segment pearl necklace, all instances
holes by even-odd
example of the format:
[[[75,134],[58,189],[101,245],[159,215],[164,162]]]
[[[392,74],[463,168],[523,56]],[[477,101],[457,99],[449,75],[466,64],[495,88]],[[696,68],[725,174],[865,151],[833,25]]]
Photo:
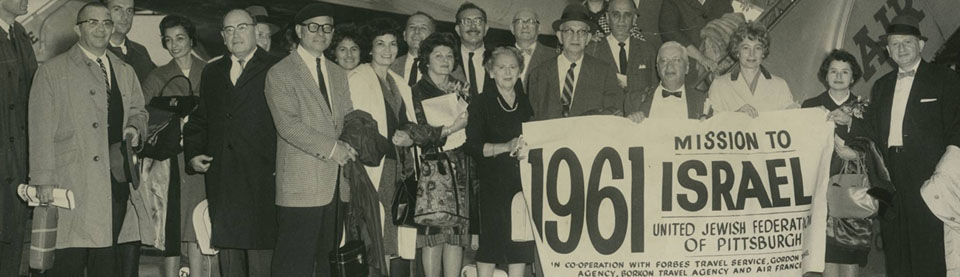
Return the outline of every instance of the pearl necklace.
[[[498,93],[497,97],[498,103],[503,110],[507,112],[512,112],[516,110],[518,108],[516,96],[514,98],[514,107],[512,108],[507,108],[508,105],[505,105],[506,100],[500,95]]]

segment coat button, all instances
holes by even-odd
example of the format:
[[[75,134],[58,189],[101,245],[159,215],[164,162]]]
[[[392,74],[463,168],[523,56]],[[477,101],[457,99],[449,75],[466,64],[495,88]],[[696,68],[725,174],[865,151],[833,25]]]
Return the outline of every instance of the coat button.
[[[228,144],[227,147],[228,150],[233,150],[232,144]]]
[[[8,110],[14,110],[15,108],[15,104],[10,104],[8,108],[10,109]]]
[[[935,199],[939,200],[940,198],[940,196],[939,195],[935,195],[934,198]]]
[[[100,160],[100,157],[98,156],[94,156],[93,158],[93,162],[94,161],[96,162]]]
[[[92,124],[93,129],[94,128],[98,128],[99,127],[99,123],[95,122]]]
[[[232,114],[231,113],[227,113],[226,116],[228,119],[232,118]]]
[[[96,91],[95,93],[95,90],[91,90],[88,92],[92,95],[95,95]]]

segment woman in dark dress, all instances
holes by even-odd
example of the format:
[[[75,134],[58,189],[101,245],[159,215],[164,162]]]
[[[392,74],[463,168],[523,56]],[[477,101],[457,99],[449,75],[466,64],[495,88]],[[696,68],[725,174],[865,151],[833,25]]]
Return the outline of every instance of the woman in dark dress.
[[[828,90],[817,96],[803,102],[802,108],[821,107],[831,111],[839,108],[848,109],[857,109],[857,105],[862,107],[860,98],[852,94],[850,89],[861,77],[862,71],[854,56],[843,50],[838,49],[831,52],[824,60],[819,71],[820,80],[828,86]],[[837,218],[830,216],[828,211],[828,229],[832,228],[833,232],[828,231],[826,253],[825,257],[826,261],[823,276],[827,277],[836,276],[858,276],[858,265],[863,268],[866,264],[871,245],[850,245],[840,242],[850,240],[837,240],[836,236],[869,236],[869,232],[865,234],[852,234],[838,231],[832,227],[841,224],[847,224],[851,226],[860,226],[859,230],[870,230],[870,219],[859,219]],[[835,150],[831,161],[830,170],[830,176],[841,174],[843,165],[852,166],[857,162],[858,154],[852,149],[844,145],[844,140],[850,139],[848,128],[844,126],[836,126],[835,131]]]
[[[480,215],[482,224],[479,237],[479,248],[476,256],[479,277],[492,277],[496,264],[509,264],[508,269],[509,276],[523,276],[526,263],[532,263],[534,259],[534,242],[514,242],[511,238],[511,205],[513,197],[521,191],[521,182],[519,164],[516,154],[522,144],[521,135],[523,122],[529,121],[533,114],[528,98],[522,90],[522,85],[517,81],[523,69],[523,57],[521,51],[513,47],[497,47],[485,63],[486,69],[496,82],[496,87],[489,87],[473,101],[469,109],[469,121],[467,125],[467,140],[464,150],[477,161],[480,180],[479,203]]]
[[[450,74],[455,68],[453,50],[456,45],[456,39],[452,34],[439,32],[431,35],[422,42],[419,55],[423,60],[419,65],[423,78],[412,89],[416,124],[408,124],[396,132],[393,138],[394,145],[403,146],[417,145],[422,155],[436,154],[444,150],[452,156],[456,174],[455,182],[458,189],[459,200],[469,206],[468,191],[473,190],[477,181],[472,160],[463,151],[461,147],[466,139],[464,129],[468,123],[466,110],[448,126],[434,126],[427,124],[422,101],[452,93],[458,94],[461,102],[466,102],[467,87],[463,81],[454,79]],[[442,228],[427,226],[418,228],[417,247],[422,249],[422,259],[424,272],[427,277],[445,276],[450,277],[459,276],[461,268],[463,247],[470,246],[470,236],[468,232],[477,226],[473,221],[467,226],[459,226]]]

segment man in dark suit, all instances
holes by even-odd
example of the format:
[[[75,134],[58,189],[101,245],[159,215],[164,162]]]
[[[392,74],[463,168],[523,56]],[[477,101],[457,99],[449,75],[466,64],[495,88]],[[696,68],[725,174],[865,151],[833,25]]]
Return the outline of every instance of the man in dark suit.
[[[112,18],[115,23],[114,31],[110,37],[110,43],[108,49],[133,67],[141,84],[156,66],[151,59],[149,54],[145,47],[140,44],[128,39],[127,35],[131,29],[135,13],[134,4],[134,0],[102,0],[103,3],[108,6]]]
[[[676,42],[666,42],[659,48],[657,60],[657,67],[661,80],[659,85],[650,87],[641,92],[626,95],[624,103],[624,113],[633,121],[639,123],[646,118],[700,119],[709,116],[709,107],[705,107],[706,93],[691,87],[686,87],[684,83],[689,66],[689,59],[683,46]]]
[[[949,147],[960,147],[960,77],[954,72],[944,67],[924,62],[920,56],[925,39],[920,32],[918,20],[910,15],[899,15],[892,20],[881,40],[885,42],[890,58],[897,64],[897,69],[883,76],[874,83],[871,94],[871,103],[861,119],[852,119],[839,109],[830,113],[830,118],[844,125],[851,124],[853,136],[865,136],[872,139],[880,147],[895,189],[889,204],[881,207],[881,232],[883,239],[887,274],[891,276],[944,276],[946,272],[943,223],[933,214],[921,197],[920,189],[925,180],[930,179],[938,162]]]
[[[6,153],[0,157],[0,212],[0,263],[0,277],[18,276],[21,262],[24,231],[28,230],[27,219],[28,210],[26,204],[17,197],[16,189],[19,184],[27,182],[27,166],[28,162],[26,125],[28,98],[34,74],[37,68],[37,63],[30,39],[22,25],[15,21],[16,17],[27,13],[27,0],[0,0],[0,62],[0,86],[0,107],[5,107],[0,113],[0,138],[10,138],[0,140],[0,152]]]
[[[553,61],[545,61],[530,72],[529,91],[530,102],[534,111],[534,120],[544,120],[588,114],[617,114],[621,112],[623,96],[622,91],[618,85],[613,67],[596,58],[584,54],[584,48],[591,38],[592,32],[598,26],[589,17],[587,10],[582,5],[573,4],[566,6],[560,19],[553,22],[553,27],[563,46],[563,52]]]
[[[476,95],[483,92],[486,85],[494,85],[492,78],[486,71],[483,65],[486,57],[488,57],[492,49],[485,48],[484,39],[488,29],[486,11],[475,4],[470,2],[466,2],[458,8],[456,15],[457,23],[455,29],[460,38],[460,47],[454,49],[455,61],[455,70],[452,74],[456,78],[466,82],[470,85],[469,90],[470,95]],[[458,71],[456,68],[463,69]]]
[[[657,46],[640,37],[631,35],[631,30],[637,17],[636,8],[632,0],[612,0],[606,12],[607,21],[611,26],[611,33],[602,38],[591,42],[586,49],[586,54],[602,60],[614,67],[619,86],[628,94],[639,92],[657,84],[657,74],[654,68],[656,59],[656,50]]]
[[[265,79],[268,70],[277,59],[256,46],[255,21],[246,10],[236,9],[227,13],[223,20],[222,36],[230,55],[207,65],[202,75],[200,106],[189,118],[184,128],[184,152],[194,170],[205,173],[207,196],[212,227],[211,246],[220,249],[219,257],[223,276],[270,276],[271,259],[277,236],[277,212],[275,202],[276,189],[275,185],[276,131],[264,94]]]
[[[520,77],[525,89],[528,83],[530,68],[534,67],[545,61],[551,60],[557,57],[556,49],[542,44],[537,41],[540,29],[540,23],[538,14],[533,10],[529,8],[520,8],[514,16],[511,26],[511,31],[515,38],[516,42],[515,46],[523,52],[524,64]]]
[[[276,150],[278,161],[276,203],[278,207],[279,235],[272,265],[273,276],[326,276],[330,275],[330,265],[326,261],[327,256],[338,244],[337,201],[349,199],[348,185],[340,180],[340,166],[355,158],[357,152],[348,144],[339,140],[344,124],[344,116],[353,110],[346,71],[322,55],[332,40],[334,29],[333,7],[320,3],[313,3],[300,10],[293,20],[297,25],[295,31],[301,42],[296,50],[278,63],[268,73],[266,91],[266,97],[281,139]],[[340,188],[339,199],[336,189],[338,184]]]
[[[408,53],[397,58],[389,68],[404,78],[406,84],[411,87],[419,81],[422,76],[418,70],[420,60],[418,56],[420,49],[420,42],[435,31],[435,21],[433,17],[423,12],[418,11],[409,17],[403,32],[404,40],[408,47]]]
[[[659,28],[663,42],[676,41],[683,45],[687,48],[689,56],[711,70],[717,66],[717,62],[706,57],[698,50],[701,43],[700,31],[707,23],[733,11],[731,0],[662,0],[659,21]]]

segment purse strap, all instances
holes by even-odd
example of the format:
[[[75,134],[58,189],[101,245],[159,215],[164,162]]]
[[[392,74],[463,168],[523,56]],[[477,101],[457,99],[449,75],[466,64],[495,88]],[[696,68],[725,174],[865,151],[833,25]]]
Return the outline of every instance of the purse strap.
[[[192,87],[192,83],[189,78],[181,74],[182,75],[177,75],[172,77],[166,81],[160,90],[157,96],[158,97],[163,96],[163,93],[168,85],[170,84],[170,82],[178,78],[182,78],[187,81],[188,87],[189,96],[194,96],[194,93]]]

